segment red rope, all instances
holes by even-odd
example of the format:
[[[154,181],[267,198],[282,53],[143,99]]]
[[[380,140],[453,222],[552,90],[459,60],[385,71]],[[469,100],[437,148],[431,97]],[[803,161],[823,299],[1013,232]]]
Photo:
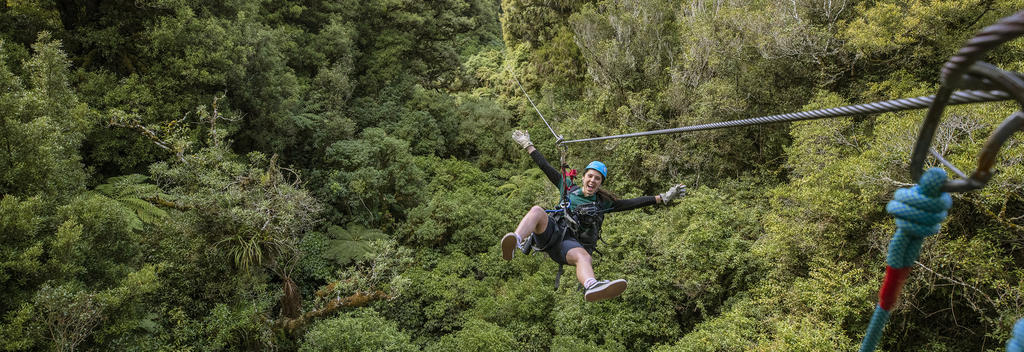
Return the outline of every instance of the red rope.
[[[906,267],[897,269],[887,265],[886,270],[886,274],[881,288],[879,292],[879,306],[887,311],[891,311],[897,302],[899,295],[910,272],[912,267]]]

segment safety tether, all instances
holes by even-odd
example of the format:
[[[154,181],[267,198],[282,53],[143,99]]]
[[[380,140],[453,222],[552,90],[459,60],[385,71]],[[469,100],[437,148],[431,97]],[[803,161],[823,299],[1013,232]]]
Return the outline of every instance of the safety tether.
[[[556,140],[556,144],[561,144],[563,140],[563,137],[555,132],[555,131],[534,103],[527,92],[520,83],[513,72],[512,77],[532,106],[553,135]],[[509,70],[510,74],[512,72]]]
[[[879,293],[879,302],[872,317],[861,347],[860,352],[874,351],[881,337],[882,331],[895,304],[912,267],[919,255],[924,238],[936,234],[947,215],[947,210],[952,206],[952,199],[949,193],[940,191],[946,180],[946,172],[939,168],[932,168],[923,175],[918,185],[898,190],[894,195],[894,199],[887,204],[886,210],[896,218],[897,230],[889,244],[885,277]]]

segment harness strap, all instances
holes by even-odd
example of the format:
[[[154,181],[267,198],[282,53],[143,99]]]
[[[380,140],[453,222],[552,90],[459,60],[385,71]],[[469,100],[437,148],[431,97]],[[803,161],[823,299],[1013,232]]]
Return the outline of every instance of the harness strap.
[[[551,247],[555,245],[564,241],[566,234],[570,227],[563,223],[561,234],[557,240],[552,236],[542,250],[546,250]],[[554,290],[557,291],[559,286],[561,276],[564,271],[564,264],[560,263],[557,271],[554,284]],[[561,221],[570,217],[563,209],[562,216],[557,218],[556,221]]]
[[[564,271],[564,265],[560,263],[556,274],[554,285],[554,290],[557,291],[560,283],[560,278],[562,275]]]

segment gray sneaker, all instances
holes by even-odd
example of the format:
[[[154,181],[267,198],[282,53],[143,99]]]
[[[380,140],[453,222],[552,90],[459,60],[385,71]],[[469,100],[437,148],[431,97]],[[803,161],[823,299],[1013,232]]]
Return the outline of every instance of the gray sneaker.
[[[511,232],[505,235],[504,235],[500,242],[502,251],[502,255],[503,259],[507,260],[511,260],[513,257],[515,249],[519,246],[520,241],[518,237],[515,233]]]
[[[598,281],[586,289],[584,296],[586,301],[590,302],[594,302],[617,297],[626,290],[627,284],[626,280],[621,279],[611,281],[605,280]]]

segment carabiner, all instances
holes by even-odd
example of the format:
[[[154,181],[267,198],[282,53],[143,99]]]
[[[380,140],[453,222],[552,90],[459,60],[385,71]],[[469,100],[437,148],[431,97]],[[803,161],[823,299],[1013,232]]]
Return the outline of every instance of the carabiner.
[[[985,143],[979,154],[978,161],[978,167],[968,179],[949,180],[943,187],[943,191],[962,192],[981,188],[985,186],[993,174],[993,167],[999,152],[1004,143],[1017,131],[1024,129],[1024,112],[1018,111],[1005,119],[989,137]]]
[[[560,163],[560,166],[563,177],[565,176],[565,170],[568,166],[567,162],[568,156],[568,147],[565,143],[555,145],[559,149],[560,155],[559,159]]]
[[[1024,128],[1024,113],[1019,110],[1004,120],[990,136],[979,153],[978,166],[969,178],[947,181],[941,189],[945,192],[965,192],[984,187],[992,176],[992,170],[998,153],[1002,146],[1015,132]],[[1017,74],[1000,69],[990,64],[981,61],[973,63],[965,75],[966,79],[951,80],[974,86],[982,82],[986,85],[997,88],[1008,93],[1024,108],[1024,81]],[[944,109],[949,97],[954,89],[963,87],[954,87],[942,86],[928,112],[915,146],[910,165],[912,179],[916,181],[920,178],[924,170],[923,165],[928,153]]]

